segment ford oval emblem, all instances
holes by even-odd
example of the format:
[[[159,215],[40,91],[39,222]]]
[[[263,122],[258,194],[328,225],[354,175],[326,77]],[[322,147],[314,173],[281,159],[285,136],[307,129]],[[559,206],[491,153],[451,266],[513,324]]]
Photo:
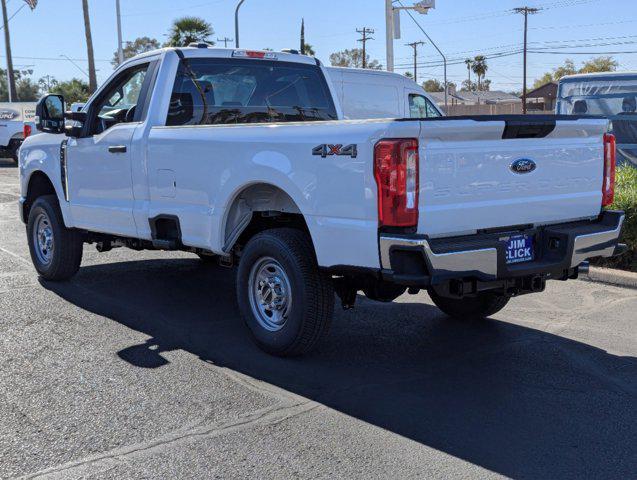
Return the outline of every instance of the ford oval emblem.
[[[510,165],[510,170],[517,174],[522,174],[529,173],[535,170],[537,165],[534,161],[530,159],[523,158],[515,161]]]

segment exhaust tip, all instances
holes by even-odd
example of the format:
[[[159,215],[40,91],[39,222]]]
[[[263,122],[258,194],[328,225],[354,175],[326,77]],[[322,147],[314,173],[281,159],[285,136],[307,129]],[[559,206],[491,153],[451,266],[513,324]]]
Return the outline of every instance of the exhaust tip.
[[[587,261],[583,261],[578,267],[578,272],[579,274],[588,275],[590,270],[590,263]]]

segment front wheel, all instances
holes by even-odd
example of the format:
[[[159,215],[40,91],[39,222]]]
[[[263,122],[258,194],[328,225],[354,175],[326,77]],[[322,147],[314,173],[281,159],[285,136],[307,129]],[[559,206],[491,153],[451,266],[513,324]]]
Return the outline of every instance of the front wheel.
[[[331,279],[319,270],[313,251],[311,242],[306,234],[300,230],[281,228],[264,231],[258,234],[249,241],[242,252],[237,275],[237,292],[240,311],[257,344],[268,353],[280,356],[296,356],[310,351],[328,331],[333,313],[334,293]]]
[[[65,227],[56,195],[47,195],[38,198],[33,204],[29,212],[27,227],[28,242],[32,261],[37,271],[46,280],[65,280],[73,276],[79,268],[81,262],[83,250],[83,242],[80,232]]]
[[[446,314],[457,319],[480,319],[488,317],[498,312],[504,308],[508,302],[510,297],[503,295],[490,292],[479,292],[475,297],[452,298],[439,295],[433,288],[429,288],[428,293],[435,305]]]

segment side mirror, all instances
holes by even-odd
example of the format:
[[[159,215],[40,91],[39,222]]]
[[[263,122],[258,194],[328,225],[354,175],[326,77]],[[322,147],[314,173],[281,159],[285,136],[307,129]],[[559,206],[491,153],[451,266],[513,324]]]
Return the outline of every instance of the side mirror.
[[[65,113],[65,118],[71,120],[72,122],[71,124],[65,126],[65,135],[69,137],[76,138],[81,138],[83,131],[83,124],[87,118],[87,112],[81,111],[69,111]]]
[[[48,94],[41,98],[36,105],[36,113],[35,122],[37,130],[44,132],[57,134],[64,132],[65,120],[64,121],[65,104],[63,96],[54,94]]]

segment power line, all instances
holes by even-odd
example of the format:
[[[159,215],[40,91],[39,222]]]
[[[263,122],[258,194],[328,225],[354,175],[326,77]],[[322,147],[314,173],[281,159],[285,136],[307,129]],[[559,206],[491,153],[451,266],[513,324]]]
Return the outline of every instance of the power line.
[[[356,32],[362,35],[362,38],[356,41],[362,42],[362,67],[364,70],[367,66],[366,51],[366,42],[373,39],[373,37],[368,37],[367,34],[374,34],[376,30],[366,27],[361,28],[363,29],[356,29]]]

